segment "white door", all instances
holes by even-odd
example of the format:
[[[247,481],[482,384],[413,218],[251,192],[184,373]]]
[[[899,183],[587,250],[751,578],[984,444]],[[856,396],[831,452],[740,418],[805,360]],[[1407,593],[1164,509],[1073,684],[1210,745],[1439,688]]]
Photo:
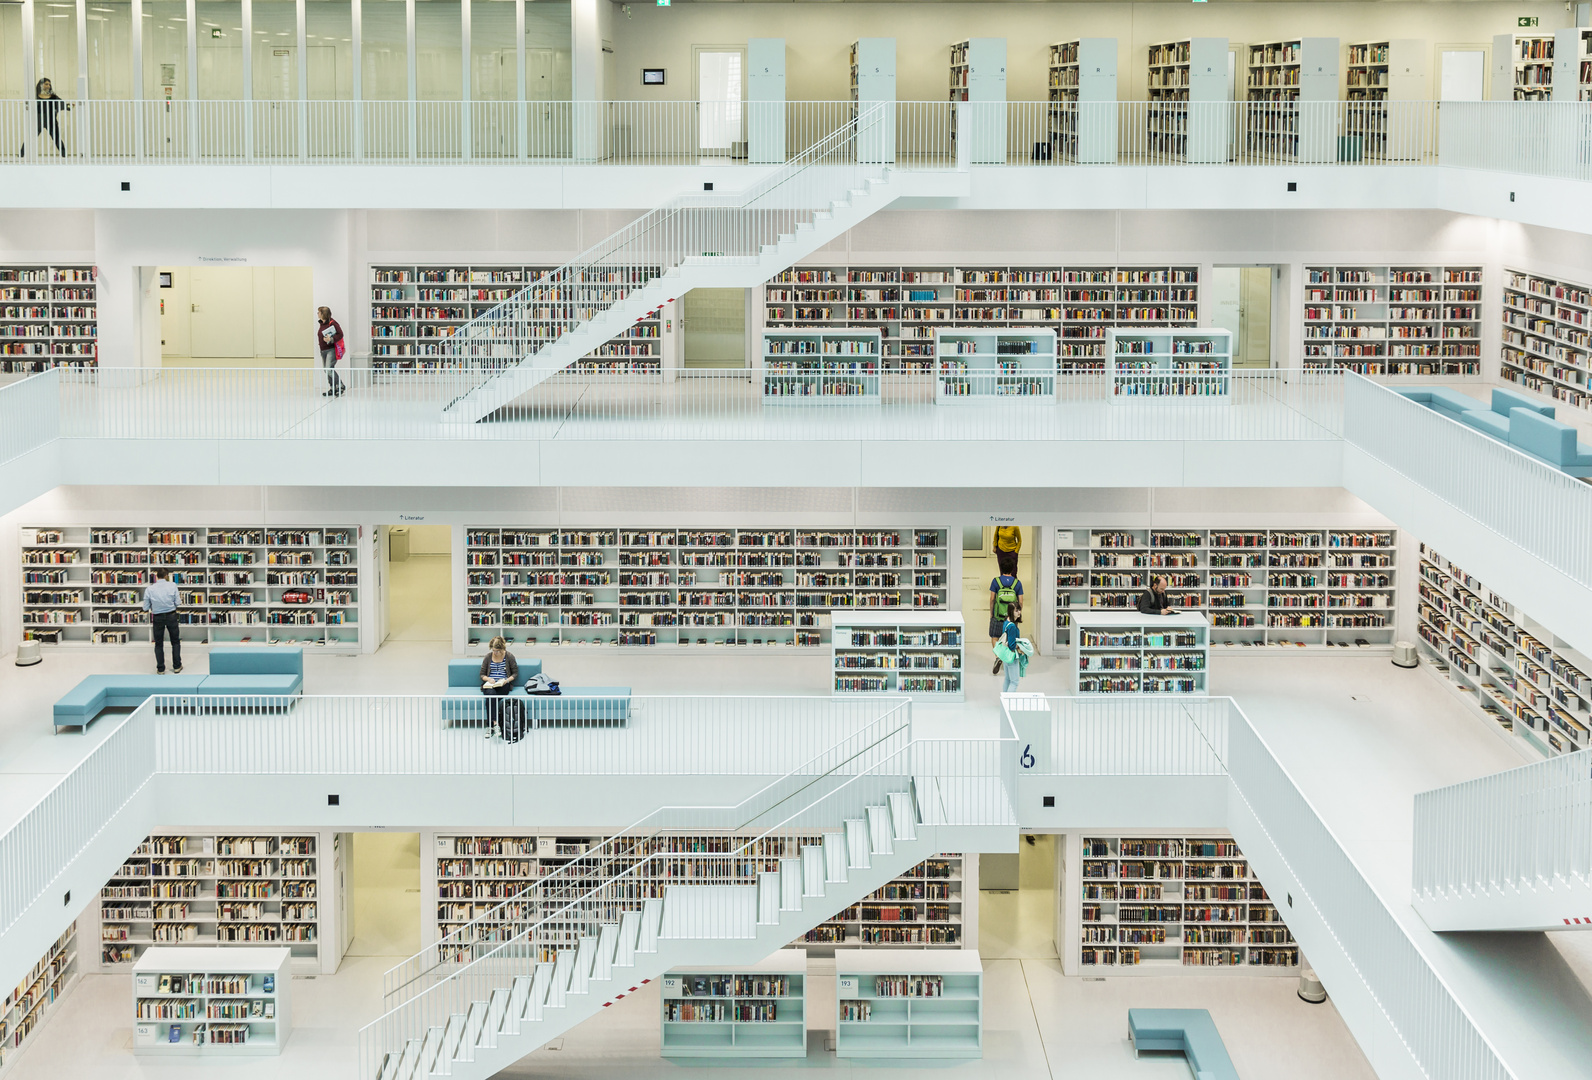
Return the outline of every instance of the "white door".
[[[745,49],[698,48],[694,48],[696,60],[697,99],[699,103],[699,148],[704,151],[729,151],[733,142],[743,141],[742,114],[744,95]]]
[[[254,294],[252,269],[245,267],[195,267],[190,269],[190,355],[197,358],[253,358],[255,353],[254,338]]]
[[[1484,76],[1486,65],[1486,52],[1480,49],[1465,49],[1461,50],[1442,50],[1441,55],[1441,80],[1439,101],[1481,101],[1484,96]]]

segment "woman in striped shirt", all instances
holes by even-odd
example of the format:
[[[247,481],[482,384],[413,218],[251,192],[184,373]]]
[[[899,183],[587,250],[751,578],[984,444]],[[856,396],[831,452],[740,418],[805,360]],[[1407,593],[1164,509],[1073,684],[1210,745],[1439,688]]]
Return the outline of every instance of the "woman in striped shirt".
[[[483,694],[490,698],[506,696],[512,692],[518,679],[519,672],[516,659],[507,649],[507,644],[503,636],[495,636],[490,643],[490,652],[483,660],[480,671]],[[501,722],[502,704],[495,700],[488,703],[488,739]]]

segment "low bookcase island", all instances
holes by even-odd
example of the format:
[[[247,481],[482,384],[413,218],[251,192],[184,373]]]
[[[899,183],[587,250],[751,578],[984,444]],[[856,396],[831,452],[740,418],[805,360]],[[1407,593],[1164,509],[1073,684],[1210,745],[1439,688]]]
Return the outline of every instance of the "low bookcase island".
[[[145,951],[133,969],[134,1053],[147,1056],[201,1056],[279,1055],[290,1033],[291,950],[284,948],[151,947]]]
[[[834,609],[832,613],[832,687],[835,694],[897,694],[939,701],[964,701],[963,674],[965,627],[960,611],[891,611],[865,612]]]
[[[807,953],[800,948],[781,949],[759,963],[738,967],[681,967],[663,975],[660,1054],[665,1057],[701,1058],[716,1057],[806,1057],[806,983]]]
[[[919,951],[839,950],[835,952],[837,1017],[836,1057],[867,1057],[978,1058],[982,1056],[982,962],[977,950]]]
[[[1073,613],[1073,626],[1078,637],[1069,666],[1069,692],[1074,695],[1143,694],[1207,695],[1208,691],[1209,620],[1197,611],[1161,616],[1127,612],[1090,611]]]

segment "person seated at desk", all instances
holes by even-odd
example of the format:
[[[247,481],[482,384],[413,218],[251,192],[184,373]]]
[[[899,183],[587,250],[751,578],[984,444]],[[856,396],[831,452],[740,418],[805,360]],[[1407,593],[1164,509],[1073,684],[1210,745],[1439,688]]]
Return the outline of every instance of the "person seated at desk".
[[[1141,593],[1137,602],[1137,609],[1140,613],[1150,615],[1169,615],[1177,613],[1166,594],[1168,580],[1163,576],[1153,576],[1150,587]]]
[[[503,636],[495,636],[490,643],[490,652],[483,660],[480,671],[483,694],[489,697],[499,697],[511,694],[519,674],[516,658],[507,649],[507,644]],[[488,738],[494,728],[500,727],[502,710],[501,703],[493,701],[488,706]]]

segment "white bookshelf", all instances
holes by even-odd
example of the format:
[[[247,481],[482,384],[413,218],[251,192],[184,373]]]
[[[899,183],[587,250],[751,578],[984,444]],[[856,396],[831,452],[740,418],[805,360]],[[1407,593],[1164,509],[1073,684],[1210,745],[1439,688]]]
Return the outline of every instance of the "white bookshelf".
[[[1056,338],[1054,330],[958,329],[935,330],[936,403],[941,405],[960,404],[1020,404],[1056,401]]]
[[[102,888],[96,906],[100,972],[116,972],[135,967],[149,950],[167,945],[213,946],[227,951],[265,945],[281,947],[300,974],[334,971],[339,960],[329,919],[336,905],[329,894],[339,883],[340,842],[334,836],[330,856],[324,849],[327,835],[314,831],[280,834],[201,833],[177,830],[160,832],[147,837]]]
[[[1278,909],[1230,837],[1192,837],[1164,834],[1149,836],[1081,836],[1077,875],[1067,875],[1061,902],[1076,911],[1076,944],[1080,971],[1095,975],[1297,975],[1300,952]],[[1068,920],[1063,919],[1057,942],[1064,941]]]
[[[683,967],[662,975],[660,1052],[663,1057],[704,1058],[745,1058],[806,1057],[807,1012],[806,1003],[807,954],[799,948],[784,948],[757,964],[740,967]]]
[[[1452,681],[1459,693],[1503,732],[1511,733],[1539,754],[1552,757],[1592,747],[1592,662],[1495,592],[1422,543],[1417,607],[1419,644],[1431,666]]]
[[[136,1055],[152,1057],[199,1056],[217,1058],[280,1054],[292,1031],[290,950],[283,948],[236,949],[163,947],[149,949],[133,968],[133,1050]]]
[[[78,957],[77,925],[75,921],[50,947],[20,982],[0,999],[0,1073],[4,1072],[24,1051],[42,1024],[53,1014],[60,999],[76,981],[80,973]]]
[[[1548,100],[1552,97],[1555,51],[1555,38],[1553,34],[1502,34],[1494,36],[1492,51],[1492,73],[1490,96],[1492,100]]]
[[[1391,648],[1396,630],[1397,530],[1381,528],[1310,528],[1136,529],[1066,526],[1055,531],[1055,646],[1069,648],[1074,621],[1100,611],[1130,613],[1153,573],[1169,578],[1168,599],[1177,609],[1207,616],[1212,643],[1226,647]]]
[[[680,528],[664,525],[640,529],[467,526],[465,533],[466,613],[470,649],[480,651],[496,634],[526,646],[678,646],[821,647],[829,641],[831,609],[941,611],[950,603],[948,530],[941,528],[886,528],[834,529],[750,527]]]
[[[858,161],[874,163],[894,163],[896,147],[896,120],[893,106],[896,100],[896,40],[892,38],[861,38],[852,42],[849,50],[850,98],[854,104],[853,115],[858,117],[872,106],[885,105],[881,115],[858,132]]]
[[[952,103],[968,103],[973,106],[968,116],[972,130],[964,135],[959,129],[958,111],[953,106],[951,118],[951,137],[954,144],[964,137],[970,139],[969,160],[975,164],[1004,164],[1007,159],[1007,121],[1005,105],[1007,98],[1007,40],[1003,38],[968,38],[950,46],[949,99]]]
[[[1482,266],[1332,266],[1306,265],[1304,274],[1303,361],[1305,368],[1344,369],[1375,376],[1476,377],[1480,376],[1483,272]]]
[[[878,405],[882,403],[881,370],[882,335],[878,329],[766,330],[762,336],[761,376],[763,404],[784,405]]]
[[[840,1058],[977,1058],[982,1056],[982,964],[978,951],[918,952],[861,949],[836,951],[836,1056]]]
[[[512,298],[555,266],[430,264],[418,265],[371,265],[370,270],[370,353],[374,370],[434,370],[457,363],[440,355],[441,345],[464,324]],[[662,369],[662,316],[656,309],[576,363],[573,371],[609,373],[656,373]],[[541,306],[549,309],[566,305],[549,301]]]
[[[285,643],[355,651],[359,646],[359,529],[354,526],[271,527],[131,525],[39,526],[20,530],[23,638],[62,646],[149,644],[152,640],[149,614],[141,609],[143,593],[158,566],[167,569],[180,594],[179,618],[185,644]],[[288,593],[308,595],[308,602],[287,602]]]
[[[936,331],[952,327],[1055,331],[1058,344],[1058,362],[1062,371],[1105,370],[1104,343],[1107,329],[1192,328],[1198,325],[1199,268],[1195,266],[936,265],[803,266],[782,272],[764,286],[764,322],[770,328],[803,330],[872,329],[880,331],[884,370],[933,372]]]
[[[976,942],[978,893],[976,873],[977,854],[942,853],[919,864],[806,933],[798,945],[817,955],[845,945],[908,949],[959,949]]]
[[[1223,405],[1231,402],[1232,336],[1229,331],[1218,329],[1106,330],[1106,351],[1109,359],[1113,404],[1153,403]]]
[[[786,43],[784,38],[749,38],[747,44],[747,121],[748,161],[752,164],[783,163],[786,159]]]
[[[1067,668],[1070,695],[1155,694],[1204,696],[1208,694],[1209,622],[1202,613],[1184,612],[1165,616],[1145,615],[1135,611],[1118,613],[1094,610],[1075,613],[1072,623],[1078,640]]]
[[[1589,338],[1589,327],[1592,323],[1592,286],[1506,267],[1502,309],[1501,379],[1575,408],[1586,409],[1592,402],[1588,385],[1592,375],[1592,342]]]
[[[1245,142],[1249,154],[1315,162],[1336,161],[1337,112],[1320,105],[1312,107],[1307,103],[1337,102],[1339,87],[1339,40],[1335,38],[1304,38],[1249,45],[1245,92],[1249,105],[1246,121]]]
[[[1118,146],[1118,43],[1116,38],[1082,38],[1050,45],[1048,71],[1049,96],[1048,121],[1049,152],[1085,164],[1109,164],[1117,162]]]
[[[1419,153],[1415,124],[1425,121],[1400,109],[1398,103],[1429,100],[1428,71],[1431,50],[1428,42],[1417,39],[1390,39],[1352,43],[1346,47],[1345,80],[1347,101],[1351,103],[1346,116],[1346,135],[1352,140],[1359,139],[1358,153],[1365,158],[1410,159]]]
[[[0,373],[36,373],[55,366],[94,367],[97,361],[97,269],[89,265],[7,265],[0,265]]]
[[[1228,161],[1231,139],[1231,117],[1228,87],[1228,38],[1194,38],[1149,45],[1148,52],[1148,150],[1159,158],[1180,158],[1188,162],[1217,163]]]
[[[943,701],[964,701],[964,679],[965,626],[960,612],[864,612],[837,610],[831,612],[833,693],[839,694],[889,694]]]

